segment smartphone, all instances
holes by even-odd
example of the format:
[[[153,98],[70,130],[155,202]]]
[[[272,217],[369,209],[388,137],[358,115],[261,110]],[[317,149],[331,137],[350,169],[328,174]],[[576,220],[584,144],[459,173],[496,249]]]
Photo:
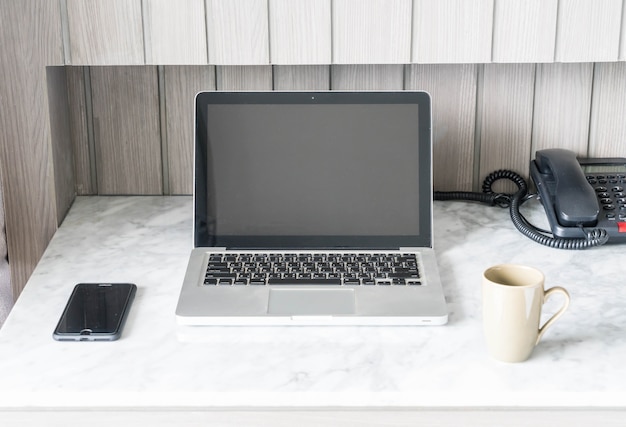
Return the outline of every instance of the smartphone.
[[[53,339],[61,341],[111,341],[119,339],[131,304],[134,298],[137,288],[135,284],[129,283],[80,283],[75,286],[53,334]]]

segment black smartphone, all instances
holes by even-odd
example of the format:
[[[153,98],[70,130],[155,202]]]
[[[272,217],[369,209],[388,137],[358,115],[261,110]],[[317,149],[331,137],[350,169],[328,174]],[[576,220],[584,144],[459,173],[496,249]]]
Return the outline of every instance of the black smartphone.
[[[117,340],[120,336],[131,304],[137,289],[136,285],[131,283],[80,283],[75,286],[53,334],[53,339],[61,341],[110,341]]]

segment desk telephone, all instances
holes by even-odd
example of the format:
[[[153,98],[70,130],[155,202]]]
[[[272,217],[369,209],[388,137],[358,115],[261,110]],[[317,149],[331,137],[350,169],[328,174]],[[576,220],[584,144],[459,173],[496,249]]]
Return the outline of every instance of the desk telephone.
[[[626,243],[626,158],[577,158],[574,152],[562,149],[547,149],[536,152],[536,157],[530,164],[530,176],[537,189],[537,194],[529,194],[526,182],[520,175],[511,171],[499,170],[489,175],[483,182],[483,193],[451,192],[435,192],[435,200],[469,200],[482,202],[509,208],[511,218],[515,226],[520,232],[538,243],[552,247],[566,249],[582,249],[609,243]],[[536,196],[543,205],[551,230],[542,230],[529,223],[519,210],[520,206],[527,200]],[[519,190],[514,194],[496,194],[491,189],[492,184],[499,179],[507,179],[513,181]]]
[[[626,158],[594,159],[577,159],[573,152],[560,149],[537,150],[536,159],[530,163],[530,175],[535,184],[549,221],[552,233],[556,236],[566,238],[584,238],[583,227],[591,227],[606,230],[609,242],[626,242]]]

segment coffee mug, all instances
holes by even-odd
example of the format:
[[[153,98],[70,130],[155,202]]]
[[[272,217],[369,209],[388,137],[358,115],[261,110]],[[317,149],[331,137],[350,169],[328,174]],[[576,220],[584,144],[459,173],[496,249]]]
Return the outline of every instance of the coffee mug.
[[[506,362],[521,362],[527,360],[545,332],[565,311],[569,305],[570,299],[568,292],[564,288],[557,286],[544,291],[544,276],[542,272],[529,266],[509,264],[504,264],[488,268],[483,274],[482,288],[483,298],[483,323],[486,342],[489,352],[493,358]],[[564,302],[560,309],[540,327],[541,312],[545,301],[558,292],[564,296]]]

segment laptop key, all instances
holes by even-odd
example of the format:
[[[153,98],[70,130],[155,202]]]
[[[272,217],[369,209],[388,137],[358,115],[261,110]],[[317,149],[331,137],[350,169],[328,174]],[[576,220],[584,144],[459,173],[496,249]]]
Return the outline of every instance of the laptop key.
[[[308,278],[278,278],[269,278],[268,281],[268,285],[341,285],[341,280],[337,278],[318,279]]]

